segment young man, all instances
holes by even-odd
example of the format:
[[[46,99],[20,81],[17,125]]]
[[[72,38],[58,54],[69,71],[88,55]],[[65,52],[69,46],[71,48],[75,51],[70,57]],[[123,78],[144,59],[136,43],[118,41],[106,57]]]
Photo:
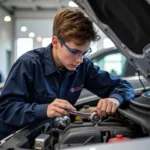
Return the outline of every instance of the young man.
[[[83,87],[87,89],[101,97],[95,110],[101,117],[107,115],[114,114],[118,105],[130,101],[134,96],[134,91],[130,84],[123,80],[114,77],[107,72],[101,70],[85,57],[91,52],[90,44],[91,42],[99,39],[99,37],[95,31],[92,23],[81,11],[77,10],[61,9],[56,15],[54,19],[52,43],[46,48],[40,48],[28,52],[19,58],[15,63],[10,71],[1,95],[0,102],[0,139],[4,138],[16,130],[31,123],[42,120],[42,119],[51,118],[58,116],[68,115],[67,110],[73,111],[77,110],[73,106],[78,98]]]

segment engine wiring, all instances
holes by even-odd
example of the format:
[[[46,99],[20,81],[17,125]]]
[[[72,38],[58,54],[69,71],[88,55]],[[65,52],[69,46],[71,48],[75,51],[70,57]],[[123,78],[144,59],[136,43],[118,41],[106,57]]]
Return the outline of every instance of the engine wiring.
[[[93,138],[94,140],[94,136],[90,136],[84,143],[83,145],[85,145],[89,143]]]
[[[141,84],[143,86],[144,90],[143,92],[147,91],[146,90],[145,86],[140,77],[140,71],[141,70],[137,69],[138,77]]]

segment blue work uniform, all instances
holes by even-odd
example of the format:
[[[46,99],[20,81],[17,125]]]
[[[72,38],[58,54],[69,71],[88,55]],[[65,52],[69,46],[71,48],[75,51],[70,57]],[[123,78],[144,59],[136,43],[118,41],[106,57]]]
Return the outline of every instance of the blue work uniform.
[[[110,97],[115,98],[119,100],[121,104],[130,101],[134,96],[134,90],[128,82],[124,80],[117,78],[113,76],[107,72],[103,71],[97,66],[94,65],[91,61],[86,58],[83,59],[83,63],[80,64],[74,71],[70,71],[66,69],[60,70],[57,69],[52,56],[52,44],[45,48],[41,48],[30,51],[21,56],[15,63],[12,67],[8,76],[1,94],[0,101],[0,139],[5,137],[24,126],[28,125],[34,122],[39,121],[42,119],[47,119],[47,110],[48,104],[52,102],[57,98],[68,100],[73,106],[78,98],[80,94],[82,89],[85,88],[89,90],[102,98]]]

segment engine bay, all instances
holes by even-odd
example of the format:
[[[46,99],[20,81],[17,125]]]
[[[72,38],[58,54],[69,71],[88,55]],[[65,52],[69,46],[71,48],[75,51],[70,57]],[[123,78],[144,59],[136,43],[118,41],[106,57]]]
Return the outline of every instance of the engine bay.
[[[145,137],[150,137],[150,125],[149,127],[150,121],[150,102],[148,96],[143,100],[145,94],[132,101],[127,107],[119,108],[117,112],[114,116],[107,116],[97,123],[87,119],[87,118],[76,115],[72,115],[68,116],[54,118],[35,123],[18,131],[8,138],[1,145],[2,149],[7,149],[12,148],[16,150],[28,149],[41,150],[57,150],[62,149],[82,146],[94,144],[104,144],[115,142],[120,142],[129,140],[138,139]],[[80,113],[90,112],[93,107],[85,105],[79,109],[78,109]]]
[[[73,147],[80,146],[82,146],[90,144],[96,144],[114,142],[119,142],[123,141],[130,140],[137,138],[149,136],[149,132],[144,131],[142,128],[130,120],[127,119],[122,116],[117,116],[113,117],[111,116],[107,117],[100,122],[102,123],[96,124],[96,125],[91,122],[87,120],[74,120],[72,123],[70,117],[66,116],[63,117],[58,117],[53,120],[54,121],[50,120],[44,124],[32,130],[26,134],[25,139],[27,140],[23,140],[19,145],[20,148],[31,149],[39,149],[56,150]],[[123,118],[118,118],[121,117]]]

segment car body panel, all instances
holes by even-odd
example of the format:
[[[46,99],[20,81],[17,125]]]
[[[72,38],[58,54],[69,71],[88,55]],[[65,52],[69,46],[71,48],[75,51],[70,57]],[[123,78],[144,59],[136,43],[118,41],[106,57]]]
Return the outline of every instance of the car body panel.
[[[68,150],[82,150],[80,149],[85,150],[113,150],[111,149],[118,150],[140,150],[144,148],[144,150],[149,150],[150,144],[150,138],[144,138],[146,139],[141,139],[129,141],[125,141],[120,143],[110,143],[106,145],[107,144],[97,144],[90,146],[89,145],[87,146],[81,147],[71,148]]]
[[[138,0],[134,1],[130,0],[117,0],[113,1],[103,0],[81,0],[83,1],[78,0],[74,0],[74,2],[78,4],[90,18],[94,21],[97,25],[114,43],[118,48],[127,58],[132,65],[141,72],[144,77],[150,82],[150,78],[149,74],[150,70],[149,68],[150,60],[150,20],[149,22],[150,14],[150,8],[149,1],[147,0]]]

